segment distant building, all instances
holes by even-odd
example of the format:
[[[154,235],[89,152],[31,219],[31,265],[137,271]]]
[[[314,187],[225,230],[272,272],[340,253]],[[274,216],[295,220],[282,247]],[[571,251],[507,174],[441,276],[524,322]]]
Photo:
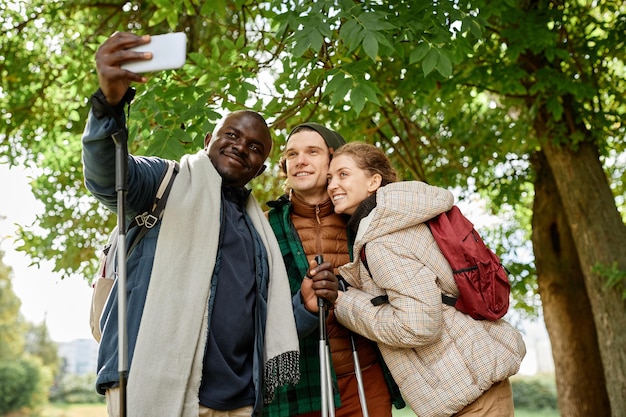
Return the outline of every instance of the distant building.
[[[79,375],[83,375],[92,373],[95,374],[97,370],[98,343],[92,339],[79,339],[69,342],[58,343],[58,353],[62,360],[62,372],[68,374]]]
[[[537,373],[553,373],[555,370],[550,341],[546,332],[543,337],[536,337],[534,340],[536,353]]]
[[[524,321],[522,326],[525,344],[527,349],[527,353],[522,363],[520,370],[521,374],[533,375],[539,373],[554,373],[554,364],[549,337],[543,320],[536,320],[534,321]]]

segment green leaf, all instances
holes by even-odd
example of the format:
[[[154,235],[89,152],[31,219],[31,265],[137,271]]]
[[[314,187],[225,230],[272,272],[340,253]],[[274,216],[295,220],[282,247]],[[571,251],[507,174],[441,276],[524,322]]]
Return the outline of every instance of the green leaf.
[[[156,10],[150,19],[148,23],[149,26],[155,26],[167,19],[169,12],[169,10],[162,8]]]
[[[166,147],[163,155],[169,155],[171,159],[179,155],[186,153],[187,151],[178,138],[173,137],[166,141]]]
[[[377,105],[381,105],[378,99],[377,92],[376,84],[371,82],[366,81],[359,83],[359,87],[363,92],[367,100]]]
[[[314,51],[318,51],[321,49],[323,42],[323,37],[321,33],[317,30],[311,30],[309,33],[308,37],[308,41],[310,46]]]
[[[243,86],[240,86],[237,91],[235,96],[236,98],[237,103],[242,104],[240,105],[245,105],[249,97],[249,93],[247,89],[243,88]]]
[[[213,0],[200,2],[203,4],[202,5],[199,16],[209,16],[213,14],[217,14],[219,16],[225,16],[227,9],[225,0]]]
[[[429,44],[422,42],[412,49],[409,59],[409,64],[413,64],[422,60],[430,50]]]
[[[364,39],[363,46],[364,50],[368,56],[372,61],[376,61],[378,53],[378,46],[379,48],[378,42],[374,36],[371,33],[366,35]]]
[[[562,116],[563,112],[563,107],[557,95],[550,95],[546,102],[546,107],[553,116],[554,120],[560,120]]]
[[[178,14],[176,10],[172,10],[167,15],[167,21],[169,26],[172,31],[176,28],[178,21]]]
[[[439,54],[436,50],[432,49],[430,50],[429,50],[424,59],[422,63],[422,69],[425,77],[426,76],[427,76],[436,66],[439,59]]]
[[[71,110],[69,114],[68,119],[72,121],[76,121],[77,122],[81,120],[81,117],[78,111],[74,110]]]
[[[345,98],[348,92],[352,86],[352,79],[345,77],[343,73],[339,73],[334,76],[328,83],[324,92],[324,95],[330,97],[330,105],[334,106]]]
[[[390,30],[396,27],[386,20],[387,13],[381,12],[367,12],[357,16],[361,23],[367,30],[376,31]]]
[[[199,4],[200,3],[196,0],[183,0],[185,7],[185,11],[187,15],[194,16],[195,14],[195,6]]]
[[[365,96],[363,89],[358,86],[352,90],[350,94],[350,99],[352,107],[358,117],[359,113],[360,114],[364,107],[366,101]]]
[[[204,67],[209,65],[209,61],[207,57],[203,54],[202,54],[195,52],[190,52],[189,51],[188,56],[191,62],[196,63],[199,67]]]
[[[245,81],[241,83],[242,87],[249,91],[254,92],[257,88],[257,87],[249,82]]]
[[[309,49],[310,45],[310,41],[308,37],[304,37],[300,36],[302,37],[297,38],[294,46],[292,51],[291,51],[295,58],[296,57],[302,57],[307,50]]]
[[[351,19],[346,22],[342,25],[339,33],[340,37],[346,45],[349,52],[354,51],[361,43],[365,35],[365,32],[362,27],[358,23],[356,19]]]
[[[446,55],[440,53],[439,58],[437,65],[437,70],[442,77],[447,78],[452,74],[452,64],[450,60]]]

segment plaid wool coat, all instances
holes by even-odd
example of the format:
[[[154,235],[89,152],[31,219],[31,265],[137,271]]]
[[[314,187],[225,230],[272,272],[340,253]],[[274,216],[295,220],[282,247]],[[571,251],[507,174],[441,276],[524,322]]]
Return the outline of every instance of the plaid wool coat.
[[[454,414],[476,399],[496,382],[504,380],[518,371],[526,350],[521,334],[504,320],[492,321],[478,321],[441,302],[441,293],[457,297],[458,291],[451,270],[424,221],[450,209],[453,204],[453,195],[449,191],[417,181],[393,183],[382,187],[376,193],[376,207],[360,221],[352,252],[358,254],[365,243],[371,277],[357,255],[352,263],[339,267],[341,275],[353,286],[340,297],[335,306],[335,315],[344,326],[377,342],[384,359],[409,406],[421,417],[442,417]],[[388,295],[388,303],[375,306],[370,300],[381,295]]]

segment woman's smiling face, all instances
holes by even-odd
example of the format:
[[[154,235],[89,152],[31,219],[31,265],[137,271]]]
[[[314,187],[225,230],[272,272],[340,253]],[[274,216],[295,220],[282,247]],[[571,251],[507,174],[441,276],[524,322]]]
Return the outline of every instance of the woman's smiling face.
[[[335,156],[331,161],[328,173],[328,183],[327,190],[335,207],[335,212],[352,215],[361,202],[374,192],[380,185],[380,174],[371,175],[369,172],[358,167],[353,158],[348,153]]]

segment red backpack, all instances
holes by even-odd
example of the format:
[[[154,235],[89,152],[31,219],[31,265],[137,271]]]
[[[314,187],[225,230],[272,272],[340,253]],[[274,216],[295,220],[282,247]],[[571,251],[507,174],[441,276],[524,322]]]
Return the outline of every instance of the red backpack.
[[[442,294],[442,302],[452,306],[476,319],[497,320],[505,315],[509,306],[510,285],[507,273],[496,254],[488,248],[474,228],[473,224],[463,215],[457,206],[453,206],[450,210],[426,222],[442,253],[451,266],[460,295],[458,299]],[[369,273],[369,268],[367,264],[364,245],[361,250],[360,255],[362,261]]]

